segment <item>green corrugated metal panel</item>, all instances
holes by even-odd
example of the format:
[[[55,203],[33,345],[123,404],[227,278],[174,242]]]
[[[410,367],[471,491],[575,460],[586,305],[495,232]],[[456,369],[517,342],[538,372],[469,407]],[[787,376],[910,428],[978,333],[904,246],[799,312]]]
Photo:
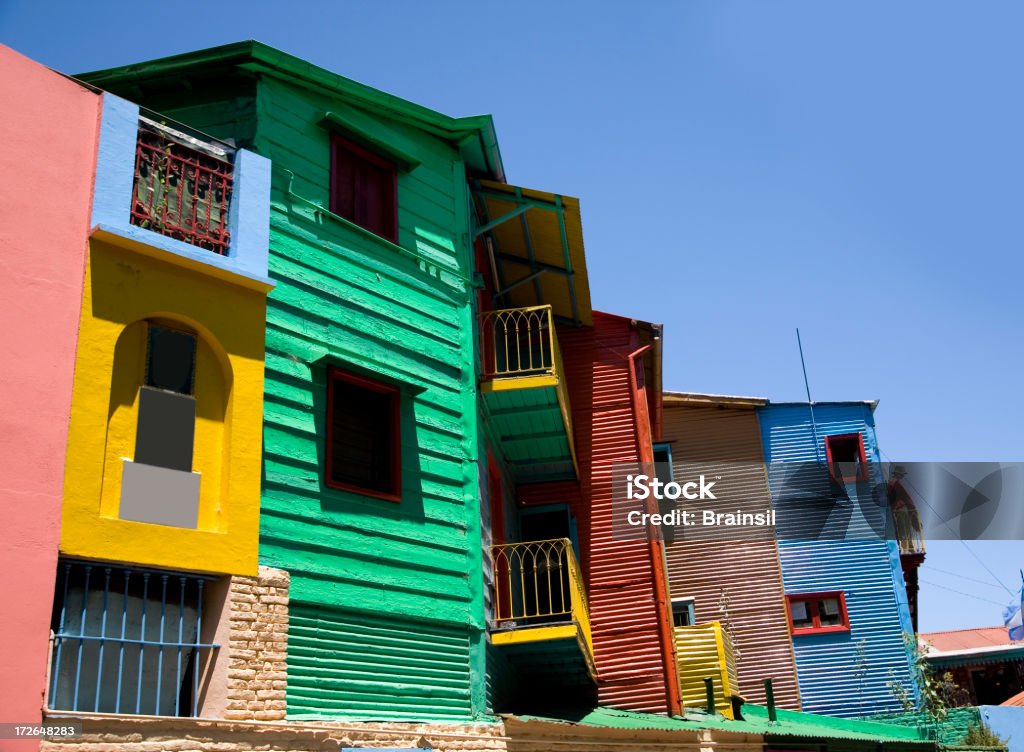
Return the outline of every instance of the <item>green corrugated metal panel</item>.
[[[766,734],[766,743],[772,736],[777,744],[782,743],[785,737],[802,737],[818,739],[843,739],[852,741],[889,742],[900,742],[935,746],[933,741],[926,740],[923,732],[916,727],[909,727],[781,709],[777,709],[777,721],[773,723],[769,721],[767,708],[757,705],[744,704],[742,708],[743,721],[732,721],[717,716],[713,717],[699,713],[691,714],[709,727],[718,727],[742,731],[745,726],[755,733]]]
[[[688,711],[684,718],[671,717],[600,707],[580,711],[555,713],[545,717],[533,716],[519,716],[522,720],[562,721],[599,727],[629,729],[691,730],[705,728],[735,733],[764,735],[767,747],[796,743],[801,739],[812,740],[829,740],[829,749],[837,749],[846,745],[834,746],[831,741],[849,742],[850,749],[875,749],[874,745],[882,742],[898,745],[911,745],[918,749],[936,746],[934,742],[924,739],[918,729],[880,723],[830,717],[779,709],[776,722],[769,722],[767,707],[745,704],[742,710],[744,720],[733,720],[717,715]]]
[[[497,708],[507,707],[508,698],[512,696],[519,682],[516,667],[501,648],[487,642],[487,670],[485,679],[486,683],[487,707],[489,712],[493,712]]]
[[[351,717],[404,720],[432,718],[464,718],[471,713],[470,685],[465,668],[469,661],[469,637],[466,629],[436,627],[399,618],[388,619],[292,601],[290,610],[287,701],[289,718],[312,718]]]

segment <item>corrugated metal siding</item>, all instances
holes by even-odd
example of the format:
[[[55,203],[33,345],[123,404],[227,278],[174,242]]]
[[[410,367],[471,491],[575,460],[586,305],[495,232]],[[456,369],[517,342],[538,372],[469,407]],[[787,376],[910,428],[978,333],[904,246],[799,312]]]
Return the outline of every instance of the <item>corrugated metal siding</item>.
[[[279,282],[268,301],[261,561],[291,572],[291,597],[296,604],[290,634],[289,713],[330,717],[468,717],[485,710],[482,549],[478,484],[473,320],[468,289],[455,278],[433,275],[383,242],[324,216],[288,194],[288,171],[295,173],[294,192],[325,207],[329,204],[329,133],[316,124],[325,111],[345,111],[345,104],[268,78],[259,85],[257,149],[273,160],[270,273]],[[402,502],[394,503],[327,488],[323,481],[326,358],[415,387],[402,398]],[[407,126],[362,114],[380,137],[423,161],[414,172],[399,175],[399,241],[443,266],[468,274],[470,256],[464,167],[450,144]]]
[[[557,328],[570,390],[580,476],[580,483],[545,483],[519,487],[520,499],[526,503],[569,501],[576,517],[581,548],[581,562],[588,591],[600,704],[624,709],[660,713],[667,712],[668,703],[650,550],[647,541],[621,541],[612,539],[612,463],[638,461],[637,435],[632,403],[628,356],[637,346],[637,338],[628,320],[595,312],[593,327]]]
[[[744,697],[753,703],[765,703],[764,680],[772,677],[776,702],[780,707],[800,709],[792,642],[790,636],[776,540],[679,540],[665,547],[672,598],[694,598],[696,623],[725,620],[734,636],[739,690]],[[685,465],[696,463],[710,478],[718,472],[728,474],[730,494],[721,506],[757,513],[771,508],[771,500],[763,464],[763,455],[757,415],[752,409],[673,405],[664,405],[664,440],[671,442],[673,462],[679,478]],[[680,673],[687,671],[680,655]]]
[[[785,591],[792,594],[844,590],[851,628],[850,632],[793,637],[800,691],[804,710],[840,716],[853,716],[901,710],[887,683],[894,680],[913,686],[908,656],[902,636],[910,631],[909,613],[895,541],[882,540],[800,540],[803,529],[796,519],[788,523],[779,516],[779,549]],[[815,448],[807,406],[769,406],[759,409],[766,459],[770,463],[815,461]],[[868,460],[876,466],[879,460],[873,418],[868,405],[855,404],[814,406],[820,457],[824,460],[824,436],[862,432]]]
[[[674,633],[676,654],[679,662],[679,675],[682,701],[685,708],[706,708],[706,689],[704,685],[705,678],[713,678],[715,710],[729,717],[733,717],[730,696],[737,693],[737,679],[734,652],[727,632],[723,630],[720,622],[711,622],[694,626],[675,628]]]
[[[289,671],[287,698],[289,717],[336,715],[403,720],[411,718],[465,718],[471,713],[471,701],[462,666],[469,663],[469,642],[466,630],[427,627],[421,624],[406,623],[292,601],[289,615],[288,655]]]

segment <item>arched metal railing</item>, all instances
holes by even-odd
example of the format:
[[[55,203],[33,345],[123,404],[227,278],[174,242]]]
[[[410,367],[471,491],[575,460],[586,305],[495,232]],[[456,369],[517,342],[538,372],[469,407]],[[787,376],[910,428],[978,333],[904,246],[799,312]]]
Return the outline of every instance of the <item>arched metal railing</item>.
[[[549,540],[492,545],[494,581],[493,597],[495,626],[499,628],[540,626],[574,621],[581,630],[588,647],[592,650],[588,602],[581,571],[570,540],[564,538]]]

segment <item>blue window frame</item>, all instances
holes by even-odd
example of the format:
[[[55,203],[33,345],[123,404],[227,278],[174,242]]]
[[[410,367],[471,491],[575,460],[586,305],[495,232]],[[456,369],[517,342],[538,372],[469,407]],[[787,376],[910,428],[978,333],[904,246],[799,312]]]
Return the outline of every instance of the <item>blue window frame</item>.
[[[673,481],[672,454],[671,444],[667,443],[655,443],[653,446],[653,454],[655,465],[655,471],[659,480],[665,483]]]
[[[673,598],[671,603],[673,622],[673,627],[682,627],[691,626],[696,623],[695,619],[694,598]]]

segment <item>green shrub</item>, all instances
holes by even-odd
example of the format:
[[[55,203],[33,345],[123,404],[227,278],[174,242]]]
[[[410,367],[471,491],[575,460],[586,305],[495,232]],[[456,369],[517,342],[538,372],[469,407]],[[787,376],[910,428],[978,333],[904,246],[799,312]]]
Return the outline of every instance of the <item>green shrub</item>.
[[[997,735],[983,720],[979,720],[977,724],[973,724],[969,725],[967,733],[964,738],[962,744],[963,746],[980,747],[999,747],[1006,748],[1008,742]]]

